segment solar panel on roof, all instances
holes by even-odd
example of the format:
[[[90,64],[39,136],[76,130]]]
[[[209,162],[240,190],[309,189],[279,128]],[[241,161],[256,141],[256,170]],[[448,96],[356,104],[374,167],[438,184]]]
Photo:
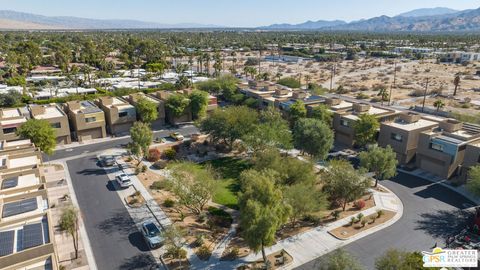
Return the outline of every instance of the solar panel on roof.
[[[37,199],[35,198],[30,198],[28,199],[27,199],[10,203],[6,203],[3,208],[2,216],[3,218],[12,216],[32,211],[36,210],[38,208]]]
[[[1,189],[6,189],[16,187],[18,184],[18,177],[14,177],[16,178],[7,179],[2,182]]]
[[[0,257],[3,256],[5,256],[13,253],[15,231],[6,231],[4,232],[0,232]]]
[[[23,248],[26,249],[41,245],[44,243],[43,238],[43,234],[42,223],[36,223],[34,224],[29,224],[24,226],[23,231]]]

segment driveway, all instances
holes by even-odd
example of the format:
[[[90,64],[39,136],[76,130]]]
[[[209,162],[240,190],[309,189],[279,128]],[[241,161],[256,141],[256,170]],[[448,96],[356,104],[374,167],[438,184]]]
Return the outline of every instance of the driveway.
[[[68,161],[67,163],[73,186],[91,245],[98,269],[150,269],[150,265],[155,265],[155,261],[147,247],[142,237],[117,193],[113,183],[109,181],[105,170],[97,165],[96,155],[87,157]]]
[[[353,255],[368,269],[374,269],[375,259],[383,254],[388,248],[393,248],[410,251],[430,251],[434,245],[443,246],[446,238],[458,232],[467,224],[468,214],[461,210],[469,206],[466,204],[474,205],[471,201],[443,186],[429,182],[420,178],[401,173],[391,181],[382,181],[381,183],[391,190],[403,201],[404,211],[402,218],[391,226],[378,232],[356,241],[345,246],[344,249]],[[323,257],[322,257],[296,268],[299,269],[316,269]]]

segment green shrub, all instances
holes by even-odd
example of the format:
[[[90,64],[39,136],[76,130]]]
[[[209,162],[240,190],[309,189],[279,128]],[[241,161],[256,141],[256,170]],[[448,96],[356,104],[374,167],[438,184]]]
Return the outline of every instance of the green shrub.
[[[358,222],[356,218],[355,217],[351,217],[350,222],[350,226],[354,225],[353,224]]]
[[[301,87],[301,83],[297,79],[290,77],[286,77],[288,78],[283,78],[279,80],[278,81],[277,83],[281,85],[286,86],[292,88],[299,88]]]
[[[308,214],[303,217],[303,221],[314,224],[315,225],[319,225],[321,222],[321,218],[317,216],[310,214]]]
[[[357,223],[363,219],[364,215],[361,213],[359,213],[356,218],[357,218]]]
[[[379,218],[384,214],[383,210],[378,210],[377,213],[377,218]]]
[[[340,210],[336,210],[331,213],[332,217],[334,217],[335,221],[336,220],[340,217],[341,212]]]
[[[141,168],[140,167],[136,167],[135,170],[134,174],[135,173],[137,175],[141,173]]]
[[[203,245],[197,250],[197,256],[204,260],[206,260],[211,256],[211,252],[209,248],[207,246]]]
[[[164,154],[164,155],[167,159],[172,160],[176,158],[176,155],[177,153],[174,149],[170,148],[171,149],[166,149],[163,154]]]
[[[231,259],[235,259],[238,258],[240,251],[238,247],[234,247],[232,248],[231,248],[228,254],[228,255]]]
[[[154,168],[157,169],[162,169],[166,168],[167,164],[167,161],[163,160],[157,160],[153,165]]]
[[[366,227],[365,226],[367,222],[368,221],[364,218],[362,218],[361,223],[362,227]]]
[[[164,180],[165,181],[157,181],[153,182],[150,186],[150,189],[157,190],[159,190],[166,189],[168,185],[168,182]]]
[[[375,216],[371,216],[370,219],[370,223],[373,223],[371,224],[375,223],[377,217]]]
[[[144,164],[141,168],[141,172],[146,172],[147,170],[147,166],[145,165]]]
[[[204,235],[202,234],[198,234],[196,237],[195,242],[194,240],[193,244],[195,247],[199,247],[203,245],[204,243]]]
[[[165,207],[170,208],[174,206],[175,205],[175,201],[171,199],[166,199],[163,204]]]

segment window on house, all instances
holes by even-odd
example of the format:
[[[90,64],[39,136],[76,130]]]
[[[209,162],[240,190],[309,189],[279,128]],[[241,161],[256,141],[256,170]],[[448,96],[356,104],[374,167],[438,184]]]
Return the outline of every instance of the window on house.
[[[444,148],[444,146],[440,144],[435,143],[431,143],[430,146],[430,148],[435,150],[443,152]]]
[[[349,126],[349,122],[348,121],[344,119],[340,119],[340,125],[343,126],[348,127]]]
[[[128,116],[128,112],[126,111],[122,112],[119,112],[119,118],[125,117]]]
[[[57,129],[61,128],[61,123],[59,122],[57,123],[53,123],[51,124],[52,128],[57,128]]]
[[[402,142],[403,140],[403,136],[399,134],[393,133],[391,133],[391,139],[397,141]]]
[[[17,129],[16,127],[10,127],[12,128],[7,128],[3,129],[3,133],[5,134],[9,134],[14,133],[18,130]]]
[[[87,117],[89,118],[85,118],[85,122],[88,123],[95,122],[96,121],[96,117]]]

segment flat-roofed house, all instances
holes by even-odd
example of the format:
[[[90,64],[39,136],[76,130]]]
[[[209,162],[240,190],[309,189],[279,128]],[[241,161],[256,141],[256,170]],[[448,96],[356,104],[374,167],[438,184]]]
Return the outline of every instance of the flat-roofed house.
[[[106,137],[105,116],[103,111],[96,106],[93,102],[89,101],[71,101],[66,103],[65,109],[69,117],[70,122],[70,126],[73,131],[74,138],[81,142],[87,140]]]
[[[291,98],[288,99],[284,101],[280,101],[278,106],[280,110],[284,111],[288,111],[289,110],[291,105],[292,105],[298,101],[300,101],[306,106],[310,106],[323,103],[325,102],[325,98],[321,96],[307,94],[309,93],[302,91],[293,91],[292,94]]]
[[[22,194],[29,193],[36,190],[41,190],[45,188],[45,177],[42,172],[39,168],[33,168],[31,169],[9,170],[0,172],[0,197],[4,197],[13,195],[18,194]]]
[[[0,140],[5,140],[9,141],[21,139],[19,135],[17,135],[17,130],[29,119],[29,114],[28,110],[24,107],[20,108],[4,108],[0,109]]]
[[[289,89],[283,88],[277,88],[274,93],[270,95],[266,95],[262,97],[261,96],[261,101],[259,105],[259,107],[263,108],[272,107],[278,108],[281,102],[286,101],[288,101],[293,96],[293,92]]]
[[[191,122],[192,120],[192,115],[190,106],[187,106],[187,107],[182,115],[178,116],[173,115],[167,108],[167,102],[169,97],[176,93],[173,93],[165,91],[158,91],[154,93],[151,95],[165,102],[165,107],[166,119],[170,124],[175,125],[180,123]],[[182,92],[178,92],[175,94],[180,94],[184,95],[186,93]],[[184,99],[187,99],[186,95]]]
[[[248,86],[243,84],[238,85],[239,91],[248,97],[254,98],[255,99],[260,100],[263,98],[272,96],[276,92],[277,88],[278,87],[274,84],[267,82],[261,82],[253,81],[253,80],[248,82]]]
[[[439,123],[439,127],[430,131],[425,131],[420,133],[417,151],[416,164],[418,168],[447,179],[461,174],[461,166],[464,161],[467,145],[480,142],[480,127],[475,125],[460,122],[453,119],[447,119]]]
[[[0,198],[0,263],[1,269],[15,270],[22,269],[58,269],[57,255],[53,241],[54,236],[52,226],[46,189],[42,186],[35,190],[31,190],[26,193],[15,194],[13,193],[9,196],[2,194]],[[22,183],[25,184],[33,179],[22,179]]]
[[[106,119],[107,127],[107,131],[111,134],[115,135],[119,135],[128,133],[133,124],[137,119],[135,107],[122,98],[118,97],[114,97],[106,96],[98,99],[97,105],[104,111]]]
[[[5,140],[0,142],[0,155],[3,155],[7,153],[25,150],[30,150],[28,151],[34,150],[36,149],[35,145],[29,139],[25,139],[23,140],[9,141],[5,141]]]
[[[50,104],[46,105],[30,105],[29,108],[33,119],[40,119],[48,121],[54,129],[56,133],[57,139],[57,144],[67,144],[71,143],[70,128],[68,118],[65,112],[61,110],[59,106],[55,104]]]
[[[164,126],[165,124],[165,101],[159,99],[153,96],[147,95],[141,92],[137,92],[129,95],[126,98],[130,103],[131,104],[136,107],[139,100],[144,99],[145,99],[156,104],[157,107],[158,117],[156,120],[151,123],[152,128],[159,128]],[[141,115],[137,113],[137,117],[141,120]]]
[[[27,170],[37,168],[42,164],[42,158],[41,151],[35,148],[33,149],[24,149],[17,151],[6,153],[0,154],[0,172],[5,173],[13,171],[22,170]]]
[[[336,108],[341,104],[334,105],[329,108],[341,109],[335,111],[333,117],[333,127],[335,131],[335,140],[339,143],[350,147],[355,144],[355,131],[354,126],[360,115],[367,114],[375,116],[380,122],[387,121],[393,119],[398,113],[397,111],[378,107],[372,106],[368,104],[358,103],[353,103],[350,108],[350,104],[345,104],[345,108]]]
[[[399,164],[403,165],[407,164],[413,160],[416,154],[420,132],[422,132],[431,130],[439,126],[439,122],[424,119],[418,114],[409,112],[405,112],[398,115],[395,119],[381,123],[379,136],[378,140],[378,144],[383,147],[390,145],[396,153]]]

